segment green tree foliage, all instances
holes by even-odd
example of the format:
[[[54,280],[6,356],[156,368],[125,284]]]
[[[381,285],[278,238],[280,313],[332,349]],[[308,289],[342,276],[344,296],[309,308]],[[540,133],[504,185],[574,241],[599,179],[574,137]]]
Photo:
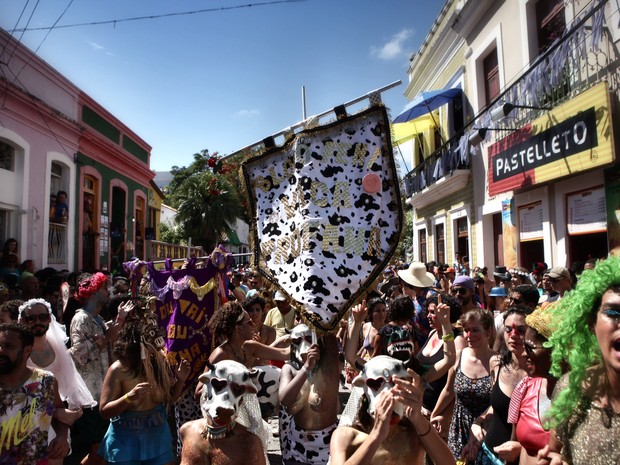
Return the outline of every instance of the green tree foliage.
[[[187,244],[187,240],[184,236],[184,233],[178,224],[171,225],[165,221],[160,224],[160,240],[167,243],[185,245]]]
[[[174,166],[171,171],[173,179],[166,190],[166,199],[171,206],[177,209],[176,221],[186,241],[191,236],[193,244],[200,245],[206,250],[212,250],[220,240],[221,235],[231,228],[237,218],[245,219],[247,215],[244,206],[246,202],[242,192],[241,182],[237,166],[222,160],[217,153],[210,155],[208,149],[194,155],[194,161],[187,167],[180,167]]]

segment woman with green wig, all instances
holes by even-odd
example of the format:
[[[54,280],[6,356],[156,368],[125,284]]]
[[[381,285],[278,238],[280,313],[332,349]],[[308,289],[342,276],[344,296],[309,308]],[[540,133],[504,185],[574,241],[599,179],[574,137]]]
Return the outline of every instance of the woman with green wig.
[[[576,288],[556,304],[552,308],[557,328],[549,340],[553,349],[551,372],[559,377],[567,367],[569,371],[558,381],[549,415],[553,427],[549,444],[538,453],[539,464],[608,465],[620,463],[620,448],[617,443],[620,436],[620,258],[614,257],[599,262],[595,268],[584,272]]]

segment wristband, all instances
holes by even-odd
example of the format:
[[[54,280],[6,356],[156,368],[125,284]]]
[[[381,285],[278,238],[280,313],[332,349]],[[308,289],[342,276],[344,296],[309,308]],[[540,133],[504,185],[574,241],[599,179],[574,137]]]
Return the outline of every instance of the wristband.
[[[128,394],[127,392],[123,397],[123,400],[128,403],[131,404],[135,403],[133,401],[129,399]]]
[[[418,433],[418,437],[422,437],[425,436],[430,433],[432,427],[429,421],[429,426],[427,431],[425,433],[421,434]]]
[[[454,341],[454,335],[453,333],[449,333],[441,336],[441,338],[443,342],[447,342]]]

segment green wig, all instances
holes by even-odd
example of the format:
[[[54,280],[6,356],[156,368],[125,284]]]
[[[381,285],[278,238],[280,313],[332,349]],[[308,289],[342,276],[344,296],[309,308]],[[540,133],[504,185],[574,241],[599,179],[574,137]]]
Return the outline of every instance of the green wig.
[[[553,313],[555,330],[548,343],[553,348],[551,373],[559,378],[568,365],[569,370],[567,387],[557,395],[548,413],[552,426],[556,427],[570,418],[582,400],[583,384],[589,367],[601,362],[601,354],[597,339],[592,330],[603,294],[611,287],[620,285],[620,257],[611,257],[597,263],[594,269],[584,271],[575,289],[549,308]]]

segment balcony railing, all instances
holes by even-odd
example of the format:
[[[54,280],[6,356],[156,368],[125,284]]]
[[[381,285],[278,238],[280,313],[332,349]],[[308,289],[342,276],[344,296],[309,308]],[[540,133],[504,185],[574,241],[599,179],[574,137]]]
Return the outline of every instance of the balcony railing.
[[[596,3],[573,22],[563,36],[533,62],[531,66],[511,82],[495,99],[468,122],[464,129],[453,137],[405,176],[404,185],[407,197],[414,195],[457,170],[470,168],[470,149],[468,136],[473,126],[480,127],[492,127],[498,124],[491,122],[490,111],[500,104],[507,102],[517,105],[553,108],[602,81],[607,81],[610,90],[616,93],[620,91],[619,54],[610,31],[605,25],[604,6],[607,2],[601,1]],[[517,129],[538,116],[543,110],[517,108],[501,123],[503,128]],[[489,131],[486,137],[503,137],[502,133]]]
[[[57,265],[67,264],[67,225],[62,223],[57,223],[49,222],[48,245],[48,264]]]
[[[438,180],[451,174],[456,170],[468,170],[471,166],[471,162],[468,147],[468,141],[461,130],[457,135],[453,137],[445,143],[436,151],[425,159],[404,177],[404,185],[406,196],[409,197],[419,192],[438,181]]]
[[[200,246],[187,246],[162,242],[160,241],[151,240],[147,242],[147,260],[155,261],[156,260],[163,260],[167,258],[176,259],[181,259],[186,258],[189,256],[201,257],[205,255],[203,248]]]

